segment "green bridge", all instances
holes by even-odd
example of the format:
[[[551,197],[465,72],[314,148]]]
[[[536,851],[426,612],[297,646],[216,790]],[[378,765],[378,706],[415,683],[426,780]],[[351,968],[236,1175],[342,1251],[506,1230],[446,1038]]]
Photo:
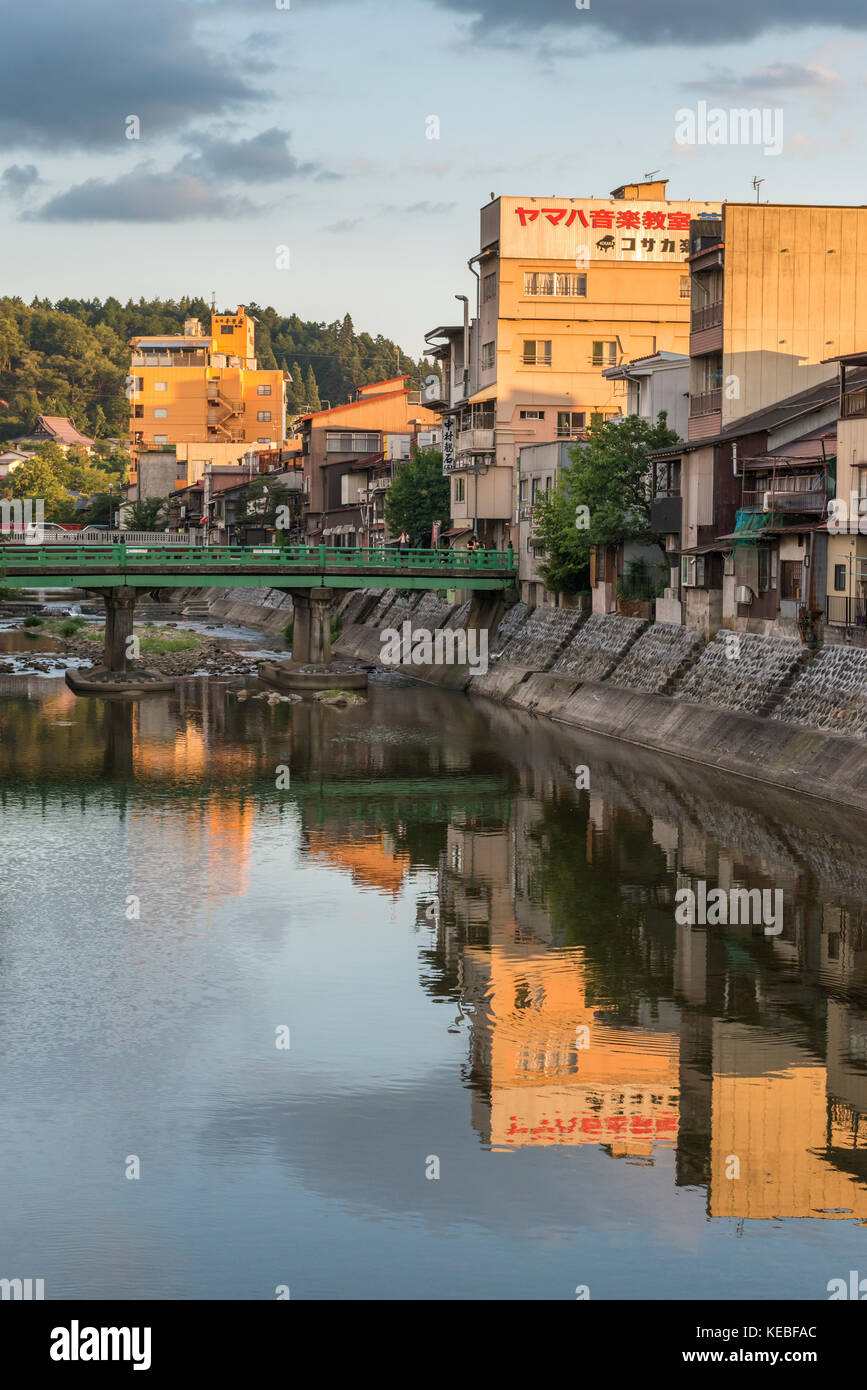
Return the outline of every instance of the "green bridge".
[[[336,548],[321,546],[160,546],[58,542],[45,545],[0,545],[0,588],[79,588],[98,592],[106,605],[105,670],[120,673],[128,671],[136,599],[141,593],[161,588],[263,587],[284,589],[292,593],[294,610],[293,665],[330,663],[329,604],[334,589],[472,590],[473,604],[467,627],[480,625],[480,604],[516,584],[516,562],[512,551],[444,551],[428,549]]]
[[[511,552],[414,549],[387,552],[381,548],[333,548],[324,546],[129,546],[121,544],[103,545],[89,544],[3,545],[0,549],[0,587],[34,587],[33,580],[45,581],[37,587],[111,588],[121,586],[149,589],[160,587],[267,587],[294,589],[315,588],[353,589],[360,588],[502,590],[515,583],[516,563]]]

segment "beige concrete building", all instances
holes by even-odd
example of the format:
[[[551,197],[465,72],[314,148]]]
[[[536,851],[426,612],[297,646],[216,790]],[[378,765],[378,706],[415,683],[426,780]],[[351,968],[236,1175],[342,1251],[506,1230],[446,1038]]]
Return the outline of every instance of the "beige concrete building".
[[[480,249],[468,262],[476,281],[473,306],[465,295],[463,322],[437,327],[425,337],[443,367],[443,388],[427,400],[443,412],[444,470],[452,476],[452,524],[472,523],[484,544],[504,546],[517,520],[516,463],[522,445],[577,439],[593,421],[621,414],[622,387],[604,377],[605,369],[662,351],[685,352],[689,342],[689,226],[699,218],[719,219],[719,205],[667,200],[665,180],[616,188],[608,198],[495,198],[481,210]]]

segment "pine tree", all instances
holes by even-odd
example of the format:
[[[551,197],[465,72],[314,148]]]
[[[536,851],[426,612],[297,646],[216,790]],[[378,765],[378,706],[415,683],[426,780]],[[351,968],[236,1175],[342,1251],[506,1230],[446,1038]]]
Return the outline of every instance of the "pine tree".
[[[304,412],[306,400],[303,375],[299,365],[296,360],[292,365],[290,373],[292,379],[287,385],[286,395],[287,405],[287,415],[290,419],[295,416]]]
[[[307,370],[305,378],[305,388],[306,406],[308,411],[313,412],[321,410],[321,403],[316,378],[311,364],[309,364]]]

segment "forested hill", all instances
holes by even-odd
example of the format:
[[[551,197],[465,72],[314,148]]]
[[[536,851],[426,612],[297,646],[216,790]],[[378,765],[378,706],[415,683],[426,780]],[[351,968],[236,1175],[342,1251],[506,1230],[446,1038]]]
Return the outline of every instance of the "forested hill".
[[[29,306],[16,298],[0,298],[0,439],[8,440],[31,429],[38,414],[71,416],[79,428],[96,439],[127,434],[129,419],[124,383],[129,367],[129,341],[132,336],[182,332],[185,318],[194,317],[209,331],[211,309],[204,299],[117,301],[63,299],[56,302],[35,299]],[[288,414],[349,401],[355,387],[409,372],[414,385],[435,366],[413,360],[387,338],[356,332],[350,316],[330,324],[310,322],[250,303],[245,307],[257,318],[256,347],[260,367],[290,370],[294,380],[288,391]],[[234,312],[236,304],[219,307],[218,312]]]

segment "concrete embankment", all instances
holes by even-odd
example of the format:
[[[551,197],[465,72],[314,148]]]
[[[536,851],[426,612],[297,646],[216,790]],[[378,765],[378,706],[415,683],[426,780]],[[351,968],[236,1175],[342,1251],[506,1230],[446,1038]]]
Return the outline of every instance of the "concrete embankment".
[[[462,691],[646,749],[846,805],[867,809],[867,652],[839,645],[812,652],[794,641],[751,634],[720,632],[706,645],[700,634],[672,625],[612,615],[603,617],[567,609],[527,608],[521,603],[486,614],[490,665],[484,674],[465,665],[406,665],[395,668],[411,678]],[[385,632],[409,621],[414,629],[462,629],[480,618],[468,602],[459,608],[432,594],[367,591],[350,594],[336,605],[340,625],[335,654],[378,665]],[[262,626],[262,606],[256,620],[252,593],[244,596],[245,618],[229,603],[230,620]],[[217,617],[226,601],[220,599],[210,610]]]

